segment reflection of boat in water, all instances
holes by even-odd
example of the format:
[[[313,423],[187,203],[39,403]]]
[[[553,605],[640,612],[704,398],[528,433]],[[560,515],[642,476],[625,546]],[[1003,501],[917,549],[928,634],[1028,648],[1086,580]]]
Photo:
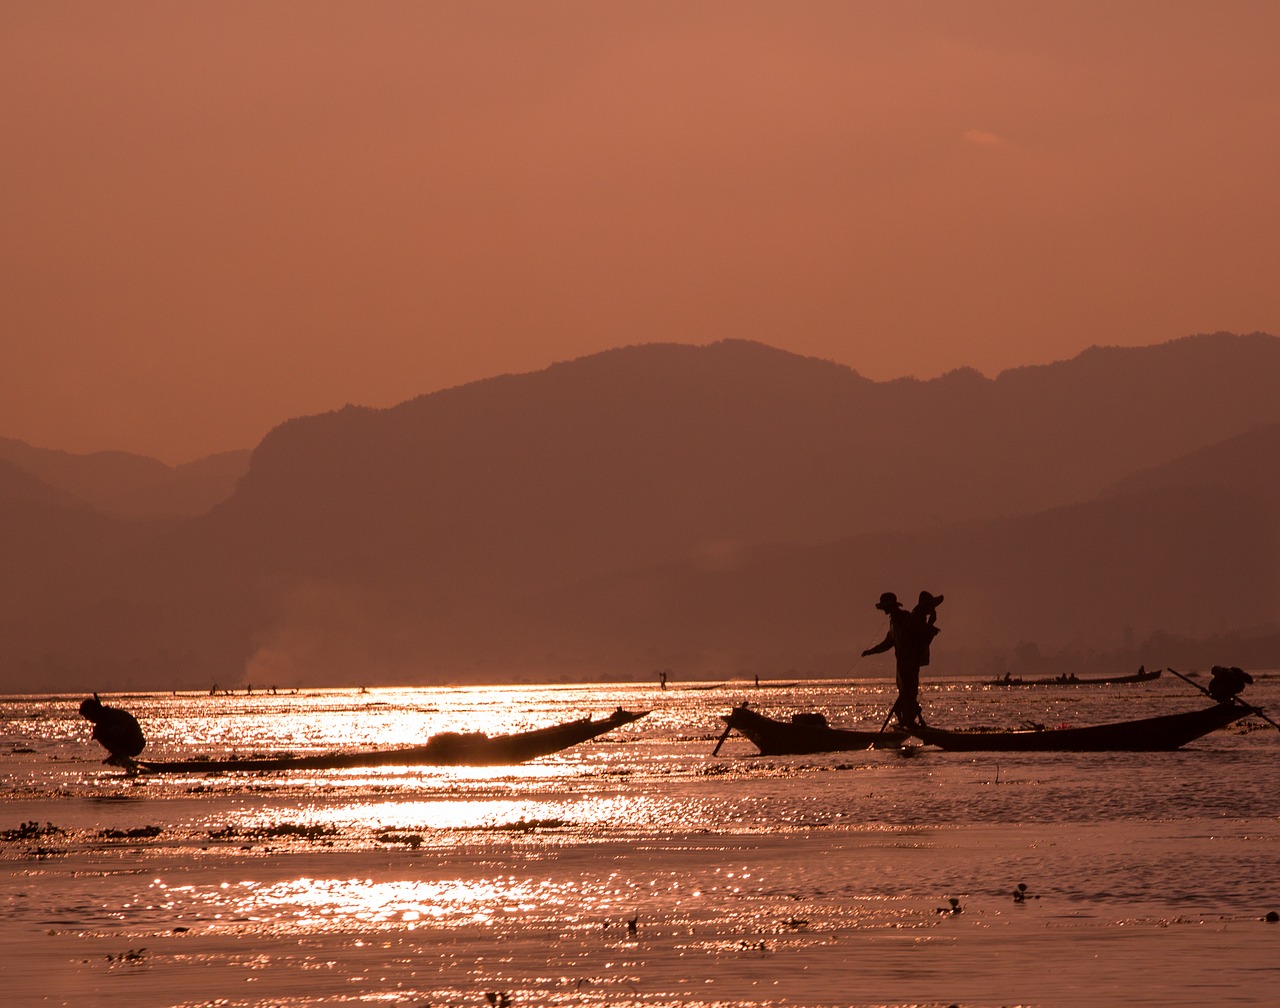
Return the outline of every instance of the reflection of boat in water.
[[[998,686],[1042,686],[1065,685],[1094,685],[1139,683],[1151,681],[1160,678],[1162,670],[1147,671],[1141,666],[1137,673],[1121,676],[1080,678],[1072,674],[1048,678],[1028,679],[1013,677],[1009,675],[989,681],[985,685]]]
[[[756,745],[762,755],[795,755],[862,750],[869,748],[898,748],[909,736],[897,730],[876,731],[832,728],[821,713],[804,713],[792,715],[789,721],[774,720],[742,705],[733,708],[729,714],[720,716],[728,728],[738,731]]]
[[[267,757],[215,759],[190,759],[170,761],[138,760],[137,767],[144,772],[168,773],[183,772],[256,772],[290,770],[343,769],[388,766],[491,766],[516,764],[560,751],[637,720],[649,712],[630,712],[619,708],[607,717],[595,721],[591,717],[529,731],[491,737],[481,733],[442,733],[430,737],[426,743],[412,747],[355,752]]]
[[[976,751],[1167,751],[1176,749],[1215,730],[1226,726],[1254,712],[1248,705],[1226,702],[1205,708],[1173,714],[1092,726],[1049,728],[1035,726],[1009,731],[979,729],[954,731],[930,727],[911,728],[910,733],[925,743],[949,750]]]

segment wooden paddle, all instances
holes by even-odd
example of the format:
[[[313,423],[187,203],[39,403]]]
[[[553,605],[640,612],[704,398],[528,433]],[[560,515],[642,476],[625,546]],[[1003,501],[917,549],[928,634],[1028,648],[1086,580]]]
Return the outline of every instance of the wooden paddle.
[[[726,726],[711,754],[712,758],[716,756],[732,730],[732,725],[726,722]]]
[[[1232,695],[1231,700],[1258,716],[1280,730],[1280,724],[1269,717],[1259,708],[1245,702],[1237,695]],[[1196,688],[1212,699],[1216,699],[1205,687],[1186,676],[1171,668],[1166,668],[1169,672]]]

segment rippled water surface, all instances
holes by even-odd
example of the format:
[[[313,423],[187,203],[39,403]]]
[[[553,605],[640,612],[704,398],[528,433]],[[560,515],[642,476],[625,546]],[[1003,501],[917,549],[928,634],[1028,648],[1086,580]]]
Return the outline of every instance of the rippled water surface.
[[[413,745],[440,731],[516,732],[624,707],[652,713],[596,740],[520,766],[128,776],[102,764],[73,696],[0,699],[0,792],[3,796],[0,956],[24,983],[54,973],[37,1003],[64,1003],[89,994],[100,1004],[331,1003],[344,999],[413,1004],[481,1003],[496,987],[521,993],[524,1004],[897,1004],[1252,1003],[1247,983],[1276,982],[1280,923],[1268,930],[1262,916],[1280,908],[1280,733],[1254,716],[1172,753],[950,754],[924,747],[786,758],[759,758],[746,740],[731,736],[713,759],[724,712],[740,701],[777,716],[817,709],[838,725],[877,728],[893,698],[888,682],[683,686],[604,685],[113,697],[143,722],[151,758],[318,752]],[[969,682],[927,682],[924,698],[931,722],[944,726],[1099,723],[1173,712],[1209,702],[1168,674],[1154,684],[1006,689]],[[1259,676],[1248,698],[1277,711],[1280,679]],[[226,992],[186,989],[193,976],[232,985]],[[102,957],[132,950],[131,942],[154,949],[123,963]],[[1162,966],[1123,963],[1134,954],[1161,957]],[[1018,882],[1032,898],[1014,902]]]

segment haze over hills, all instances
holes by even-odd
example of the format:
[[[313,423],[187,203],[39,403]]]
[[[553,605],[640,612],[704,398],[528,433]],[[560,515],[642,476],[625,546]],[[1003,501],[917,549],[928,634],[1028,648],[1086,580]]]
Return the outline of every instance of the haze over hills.
[[[202,514],[229,496],[248,467],[250,450],[227,451],[178,466],[126,452],[101,452],[83,455],[36,447],[14,439],[0,438],[0,461],[10,464],[53,489],[79,500],[106,515],[125,518],[181,518]]]
[[[355,408],[287,421],[262,440],[241,479],[233,455],[218,470],[227,498],[204,514],[138,522],[164,512],[121,490],[73,481],[41,455],[43,484],[100,510],[28,492],[12,528],[62,528],[4,573],[8,612],[0,687],[41,682],[41,688],[207,687],[211,681],[298,684],[636,676],[667,666],[682,676],[849,672],[854,656],[883,631],[871,604],[881,590],[946,592],[935,672],[961,674],[1056,651],[1125,653],[1164,631],[1190,638],[1277,633],[1276,435],[1280,421],[1280,339],[1216,334],[1140,349],[1094,348],[1069,361],[987,377],[961,370],[932,381],[870,382],[845,367],[747,342],[636,346],[426,395],[386,410]],[[1173,642],[1182,652],[1139,657],[1149,665],[1180,662],[1191,642]],[[66,542],[84,555],[78,567],[67,564]],[[858,673],[887,675],[889,667],[862,664]]]
[[[1088,653],[1111,656],[1118,665],[1239,662],[1274,668],[1280,655],[1280,518],[1274,506],[1280,484],[1276,471],[1249,483],[1226,487],[1211,477],[1182,481],[1194,473],[1179,462],[1177,489],[1134,492],[1010,519],[972,521],[915,532],[864,535],[815,547],[758,546],[721,570],[688,563],[608,579],[561,595],[534,622],[576,621],[588,634],[614,641],[627,635],[636,649],[661,638],[653,661],[675,667],[710,664],[727,669],[729,655],[741,667],[763,672],[789,668],[828,675],[870,671],[853,657],[882,636],[882,619],[871,607],[880,590],[894,590],[906,599],[922,588],[946,594],[934,672],[1030,670],[1011,663],[1018,654],[1063,654],[1062,671],[1099,671]],[[1234,637],[1242,639],[1206,652],[1192,643]],[[1241,641],[1265,638],[1267,649],[1240,650]],[[892,669],[886,658],[877,666],[882,674]]]

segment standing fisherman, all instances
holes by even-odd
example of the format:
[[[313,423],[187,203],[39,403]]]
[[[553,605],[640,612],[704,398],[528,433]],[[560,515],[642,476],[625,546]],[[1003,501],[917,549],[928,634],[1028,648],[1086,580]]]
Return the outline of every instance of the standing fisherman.
[[[888,615],[890,623],[886,636],[882,642],[862,652],[863,657],[893,649],[895,653],[898,696],[890,714],[896,714],[898,726],[905,728],[925,725],[918,699],[920,668],[929,663],[929,647],[933,638],[939,631],[935,625],[937,604],[943,600],[922,591],[920,604],[912,611],[905,610],[893,592],[884,592],[875,607]]]

